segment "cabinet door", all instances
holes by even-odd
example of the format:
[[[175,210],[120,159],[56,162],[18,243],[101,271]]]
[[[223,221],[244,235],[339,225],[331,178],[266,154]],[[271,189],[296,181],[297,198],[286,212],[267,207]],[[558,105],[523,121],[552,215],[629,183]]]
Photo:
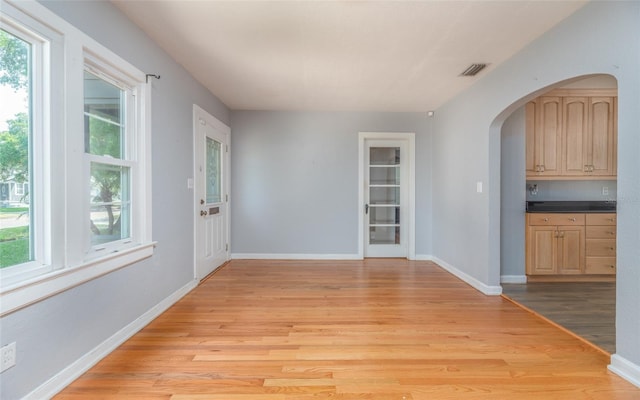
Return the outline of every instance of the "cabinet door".
[[[536,175],[558,175],[561,173],[560,162],[560,157],[562,125],[562,106],[560,97],[544,97],[538,98],[536,107],[537,117],[535,133],[536,135],[536,143],[534,150],[536,162],[541,168]]]
[[[563,100],[563,114],[564,122],[562,140],[562,158],[561,162],[563,175],[586,175],[589,171],[587,159],[587,150],[586,135],[588,123],[588,112],[589,102],[587,97],[565,97]]]
[[[526,172],[527,176],[552,176],[559,175],[561,171],[560,165],[562,128],[562,106],[561,98],[556,96],[544,96],[538,98],[534,101],[528,102],[525,108],[526,112],[525,130],[526,144]]]
[[[560,274],[580,274],[584,272],[585,252],[585,238],[584,240],[585,231],[585,227],[565,226],[557,226],[558,231],[557,244],[558,248],[557,269]]]
[[[549,275],[556,274],[557,244],[556,236],[557,231],[555,226],[530,226],[528,230],[527,245],[527,274],[532,275]]]
[[[614,154],[615,150],[614,111],[614,97],[591,97],[589,100],[589,121],[585,144],[588,163],[591,175],[614,175]]]

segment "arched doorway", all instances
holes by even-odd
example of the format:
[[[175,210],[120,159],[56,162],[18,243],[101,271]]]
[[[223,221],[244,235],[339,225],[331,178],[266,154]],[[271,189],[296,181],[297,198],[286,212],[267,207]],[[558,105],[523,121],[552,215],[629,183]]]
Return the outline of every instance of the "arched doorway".
[[[615,276],[608,282],[575,283],[578,279],[566,276],[553,283],[531,283],[525,271],[525,207],[527,201],[616,201],[617,183],[615,179],[589,178],[568,178],[556,179],[552,177],[540,179],[528,179],[525,167],[527,156],[527,142],[525,133],[527,121],[526,103],[550,90],[566,90],[570,95],[572,90],[617,90],[617,80],[611,75],[589,75],[575,78],[555,84],[540,92],[533,93],[521,99],[503,113],[499,128],[500,168],[500,275],[504,294],[584,338],[609,353],[615,353]]]

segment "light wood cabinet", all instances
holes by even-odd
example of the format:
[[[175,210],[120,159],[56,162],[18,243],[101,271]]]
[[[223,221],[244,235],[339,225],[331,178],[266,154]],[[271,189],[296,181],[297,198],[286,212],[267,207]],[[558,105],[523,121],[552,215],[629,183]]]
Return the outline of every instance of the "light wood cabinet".
[[[542,176],[556,176],[560,174],[561,160],[562,116],[562,103],[561,98],[556,96],[552,97],[544,96],[546,97],[540,97],[526,105],[526,167],[527,175]]]
[[[527,251],[527,275],[582,274],[584,270],[585,238],[584,214],[528,214]]]
[[[528,213],[526,226],[526,273],[532,281],[537,280],[566,280],[598,279],[598,277],[615,275],[616,249],[616,240],[615,236],[616,224],[616,214],[604,213],[599,214],[571,213]]]
[[[553,91],[530,102],[526,105],[526,171],[528,179],[615,179],[617,169],[617,120],[617,98],[611,90],[577,90],[559,90]]]
[[[615,214],[587,214],[586,223],[586,260],[585,273],[590,274],[599,274],[612,275],[616,273],[616,225],[617,223]]]

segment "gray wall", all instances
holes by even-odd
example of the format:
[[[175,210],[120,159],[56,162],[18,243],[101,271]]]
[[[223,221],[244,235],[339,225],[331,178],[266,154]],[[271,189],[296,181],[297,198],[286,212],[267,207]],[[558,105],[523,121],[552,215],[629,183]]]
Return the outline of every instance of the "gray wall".
[[[525,170],[525,108],[521,107],[505,120],[501,132],[501,203],[500,216],[501,220],[500,253],[501,275],[516,275],[523,276],[525,272],[525,193],[524,184],[526,175]]]
[[[233,199],[231,216],[232,226],[232,251],[236,254],[342,254],[350,256],[357,254],[358,216],[362,206],[358,204],[358,132],[414,132],[416,136],[416,254],[427,255],[431,254],[431,147],[430,120],[425,113],[365,113],[234,111],[232,115],[232,175],[231,190]]]
[[[439,234],[433,236],[433,254],[488,285],[498,285],[500,273],[500,149],[501,127],[505,119],[526,102],[557,83],[579,76],[601,73],[613,75],[618,81],[619,104],[618,127],[618,172],[617,195],[619,220],[618,233],[617,318],[617,355],[640,366],[640,321],[638,289],[640,285],[640,186],[640,120],[636,117],[640,106],[640,23],[640,2],[591,2],[484,77],[468,90],[437,110],[433,135],[433,188],[433,230]],[[475,181],[487,182],[489,190],[481,194],[475,192]]]
[[[3,343],[17,342],[17,365],[3,373],[0,382],[0,391],[2,399],[16,399],[24,396],[124,327],[193,279],[193,192],[187,189],[187,179],[193,175],[192,144],[192,104],[196,103],[224,122],[229,123],[229,112],[223,104],[197,82],[112,5],[102,2],[44,2],[46,6],[143,71],[161,75],[161,79],[152,82],[153,239],[159,242],[152,258],[117,271],[5,316],[0,322]]]

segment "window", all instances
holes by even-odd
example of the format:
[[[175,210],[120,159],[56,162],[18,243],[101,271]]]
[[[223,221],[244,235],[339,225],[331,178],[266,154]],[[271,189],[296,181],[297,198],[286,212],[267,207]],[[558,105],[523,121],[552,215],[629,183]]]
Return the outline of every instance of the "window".
[[[0,149],[2,159],[0,178],[0,316],[47,297],[152,255],[154,244],[151,240],[149,87],[143,73],[36,2],[22,2],[19,8],[1,0],[2,4],[0,40],[0,88],[4,100],[6,90],[11,89],[16,101],[10,101],[23,108],[15,108],[6,117],[7,106],[0,109]]]
[[[38,77],[42,75],[42,63],[44,42],[31,32],[19,25],[3,19],[3,26],[0,30],[0,92],[4,100],[0,113],[0,153],[2,160],[0,167],[0,182],[6,190],[2,191],[0,201],[0,268],[3,272],[12,269],[19,272],[31,269],[42,263],[42,243],[43,225],[36,222],[36,208],[41,205],[34,201],[36,190],[28,183],[41,178],[39,161],[34,156],[34,151],[41,152],[40,144],[36,139],[43,135],[37,128],[42,117],[41,108],[41,94]]]
[[[126,112],[127,106],[133,99],[132,91],[118,86],[86,70],[84,76],[84,134],[86,158],[89,164],[89,201],[90,207],[89,220],[91,244],[95,249],[103,250],[106,244],[118,241],[130,241],[131,223],[131,171],[132,165],[128,143],[127,119],[130,113]]]

